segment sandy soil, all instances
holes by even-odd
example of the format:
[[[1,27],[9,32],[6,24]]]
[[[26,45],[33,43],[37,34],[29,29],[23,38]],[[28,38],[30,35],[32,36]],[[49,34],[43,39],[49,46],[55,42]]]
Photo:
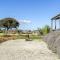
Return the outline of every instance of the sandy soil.
[[[0,60],[60,60],[60,59],[58,59],[57,55],[53,53],[52,52],[52,51],[47,48],[47,44],[45,42],[41,41],[42,42],[35,41],[31,41],[17,40],[10,40],[12,41],[7,41],[1,44],[0,45]]]

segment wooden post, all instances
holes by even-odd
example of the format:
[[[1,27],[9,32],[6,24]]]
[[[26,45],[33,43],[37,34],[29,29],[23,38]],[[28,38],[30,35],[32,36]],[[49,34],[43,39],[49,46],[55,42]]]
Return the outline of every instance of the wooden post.
[[[59,31],[60,29],[60,18],[59,20]]]
[[[53,20],[51,20],[51,31],[53,28]]]
[[[56,19],[55,21],[55,31],[56,29]]]

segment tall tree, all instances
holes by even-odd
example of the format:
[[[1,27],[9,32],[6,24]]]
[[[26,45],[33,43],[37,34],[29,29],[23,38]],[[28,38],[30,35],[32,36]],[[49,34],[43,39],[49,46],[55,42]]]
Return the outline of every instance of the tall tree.
[[[1,27],[6,28],[8,30],[12,28],[17,28],[19,25],[19,23],[16,19],[12,18],[3,18],[5,19],[1,19],[0,22]]]

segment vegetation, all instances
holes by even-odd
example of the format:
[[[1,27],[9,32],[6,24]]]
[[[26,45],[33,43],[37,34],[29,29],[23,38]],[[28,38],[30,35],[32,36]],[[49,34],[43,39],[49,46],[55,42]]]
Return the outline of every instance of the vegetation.
[[[19,27],[19,23],[16,19],[12,18],[4,18],[0,20],[0,42],[2,42],[13,39],[13,40],[18,39],[27,39],[28,38],[28,41],[30,39],[34,40],[35,39],[40,39],[38,40],[42,39],[43,35],[48,34],[50,31],[50,27],[48,25],[44,26],[41,30],[40,28],[37,30],[31,31],[31,30],[23,32],[24,31],[20,30],[15,31],[17,30],[12,30],[12,28],[18,29],[17,28]],[[11,34],[4,34],[6,33],[2,31],[6,31],[10,32],[11,29],[11,33],[13,31],[15,32],[10,35]],[[27,35],[29,34],[29,39],[28,37]],[[4,29],[5,30],[2,29],[3,27]]]
[[[38,27],[38,30],[40,34],[41,35],[45,35],[49,33],[50,31],[50,27],[47,25],[46,25],[41,29],[42,28],[39,29]]]
[[[0,22],[0,26],[1,28],[5,28],[7,30],[14,28],[17,28],[19,25],[19,23],[16,19],[12,18],[3,18],[5,19],[1,19]]]

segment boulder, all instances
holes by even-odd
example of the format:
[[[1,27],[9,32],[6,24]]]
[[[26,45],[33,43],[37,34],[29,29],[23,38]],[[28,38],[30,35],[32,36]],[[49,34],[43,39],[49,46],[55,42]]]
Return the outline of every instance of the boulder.
[[[48,44],[48,48],[52,50],[52,52],[57,53],[60,57],[60,31],[53,31],[51,32],[42,39]]]

